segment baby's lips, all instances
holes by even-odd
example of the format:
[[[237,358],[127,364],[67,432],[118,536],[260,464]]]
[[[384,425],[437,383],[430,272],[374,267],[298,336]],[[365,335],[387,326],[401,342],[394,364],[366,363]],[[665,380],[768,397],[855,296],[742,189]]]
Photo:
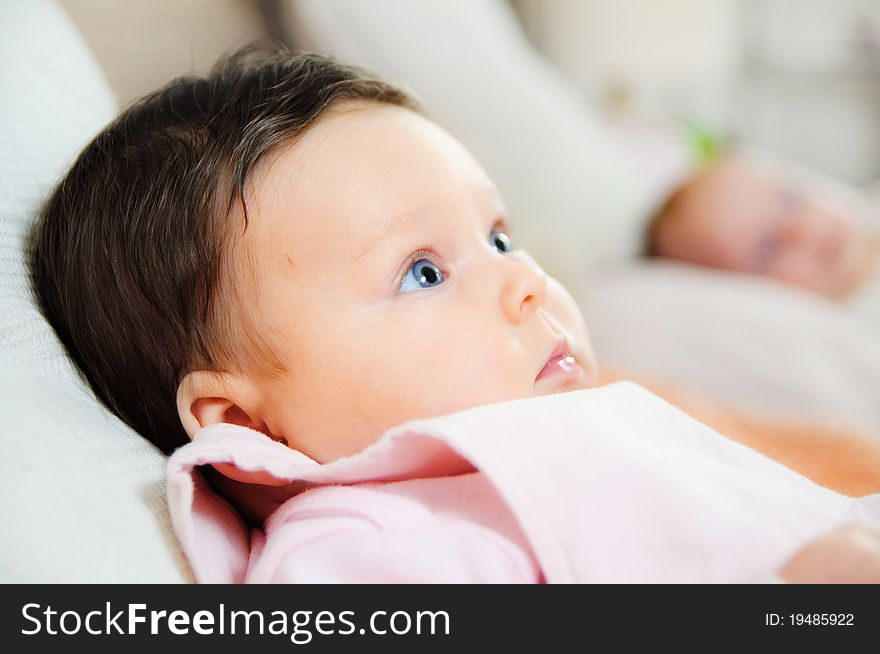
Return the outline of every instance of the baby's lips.
[[[539,380],[553,375],[562,374],[571,374],[577,371],[580,367],[575,357],[566,352],[561,354],[547,362],[535,380]]]
[[[571,348],[565,338],[560,338],[557,342],[553,350],[550,354],[545,364],[536,377],[536,381],[555,375],[568,375],[575,374],[582,369],[576,358],[571,353]]]

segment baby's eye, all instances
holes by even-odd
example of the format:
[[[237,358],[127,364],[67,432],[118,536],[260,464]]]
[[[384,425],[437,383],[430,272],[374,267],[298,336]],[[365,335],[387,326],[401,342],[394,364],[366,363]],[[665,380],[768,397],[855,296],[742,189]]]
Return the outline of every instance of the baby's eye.
[[[436,265],[426,258],[422,258],[417,260],[412,264],[407,272],[399,289],[400,293],[415,291],[436,286],[442,283],[445,279],[443,273]]]
[[[755,255],[758,268],[764,270],[770,267],[779,255],[782,245],[782,238],[777,234],[772,234],[763,238],[758,242]]]
[[[512,249],[511,240],[507,233],[499,229],[494,229],[490,235],[490,244],[500,252],[510,252]]]

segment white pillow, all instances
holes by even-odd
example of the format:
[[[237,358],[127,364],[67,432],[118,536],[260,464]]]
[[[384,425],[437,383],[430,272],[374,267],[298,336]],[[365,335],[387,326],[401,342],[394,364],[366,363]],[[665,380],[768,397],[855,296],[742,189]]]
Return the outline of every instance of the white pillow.
[[[116,114],[116,104],[100,72],[72,23],[55,3],[47,0],[0,2],[0,124],[0,393],[3,403],[0,421],[5,453],[0,459],[0,521],[4,526],[0,543],[0,582],[182,582],[192,578],[171,534],[165,502],[164,481],[165,457],[103,408],[78,376],[54,334],[32,302],[23,249],[24,239],[43,199],[86,142]]]
[[[615,372],[623,372],[679,384],[747,411],[780,418],[820,421],[860,428],[880,437],[880,335],[872,325],[843,306],[809,292],[766,279],[669,262],[643,261],[622,265],[603,274],[586,306],[587,320],[600,366]]]

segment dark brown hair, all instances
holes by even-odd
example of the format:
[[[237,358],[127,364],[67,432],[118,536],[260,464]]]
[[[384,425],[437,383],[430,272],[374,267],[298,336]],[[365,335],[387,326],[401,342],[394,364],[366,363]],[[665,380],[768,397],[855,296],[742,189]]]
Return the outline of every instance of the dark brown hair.
[[[326,57],[262,45],[245,49],[219,62],[208,76],[179,78],[125,110],[85,148],[48,200],[31,234],[30,261],[38,304],[96,394],[114,413],[166,453],[189,440],[178,418],[175,391],[189,370],[251,367],[269,376],[284,369],[247,322],[247,311],[240,311],[234,276],[228,273],[229,254],[248,222],[243,190],[256,163],[268,152],[304,133],[330,106],[343,100],[366,100],[420,109],[409,95],[362,70],[340,64]]]
[[[654,210],[648,222],[644,233],[642,247],[642,256],[649,257],[661,257],[659,238],[662,229],[668,227],[679,216],[689,188],[689,184],[684,184],[679,187],[666,198],[661,205]]]

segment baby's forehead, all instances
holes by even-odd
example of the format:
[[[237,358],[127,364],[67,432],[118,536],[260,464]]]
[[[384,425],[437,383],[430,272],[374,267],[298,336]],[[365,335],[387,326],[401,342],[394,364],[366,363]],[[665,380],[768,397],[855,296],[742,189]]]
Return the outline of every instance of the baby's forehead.
[[[415,210],[428,205],[466,203],[474,201],[499,203],[496,189],[482,168],[461,145],[439,127],[417,114],[404,108],[373,103],[339,109],[323,117],[296,140],[281,145],[255,169],[251,187],[252,199],[263,211],[267,221],[298,214],[302,219],[334,213],[355,218],[362,215],[381,217]],[[355,233],[375,228],[375,222],[354,220],[349,227]]]
[[[682,204],[690,214],[705,216],[740,216],[745,212],[760,212],[776,206],[791,186],[784,177],[771,170],[741,161],[721,163],[715,168],[706,172],[686,194]]]
[[[505,213],[495,186],[480,166],[461,145],[439,127],[414,112],[399,107],[372,104],[340,109],[319,120],[296,140],[281,145],[257,167],[246,196],[249,214],[254,216],[253,248],[262,255],[281,250],[294,261],[308,262],[329,252],[344,253],[363,249],[381,237],[437,225],[441,219],[446,233],[472,227],[489,215]]]

